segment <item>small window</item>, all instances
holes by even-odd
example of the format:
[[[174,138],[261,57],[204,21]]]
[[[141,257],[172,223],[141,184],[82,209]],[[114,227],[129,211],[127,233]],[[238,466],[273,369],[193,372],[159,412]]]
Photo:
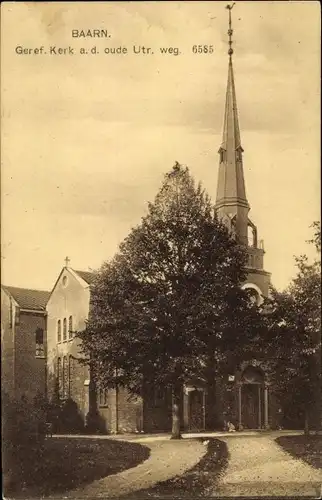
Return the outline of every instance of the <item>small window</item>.
[[[220,157],[220,163],[224,162],[225,160],[225,151],[224,149],[220,149],[219,151]]]
[[[243,161],[242,160],[242,151],[240,148],[236,150],[236,160],[239,162]]]
[[[71,315],[69,318],[69,322],[68,329],[69,338],[70,340],[73,336],[73,319]]]
[[[99,406],[101,407],[108,406],[108,390],[106,389],[99,389]]]
[[[44,347],[44,333],[43,329],[39,328],[37,328],[35,336],[36,338],[36,357],[40,357],[43,358],[45,354]]]
[[[16,307],[15,310],[15,325],[19,325],[20,323],[20,307]]]
[[[67,339],[67,320],[68,319],[64,318],[63,323],[63,341],[66,341]]]
[[[61,320],[58,320],[57,325],[57,341],[60,342],[61,342]]]
[[[67,276],[64,276],[62,280],[63,287],[66,287],[68,283],[68,279]]]

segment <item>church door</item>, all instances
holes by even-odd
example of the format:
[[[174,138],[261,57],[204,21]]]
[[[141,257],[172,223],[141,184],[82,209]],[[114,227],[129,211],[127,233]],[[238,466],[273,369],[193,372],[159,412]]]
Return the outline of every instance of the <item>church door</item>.
[[[259,386],[255,384],[244,384],[242,388],[242,420],[244,428],[253,429],[257,429],[259,426],[259,390]]]
[[[204,418],[203,391],[199,390],[194,390],[189,393],[189,430],[196,431],[203,430],[204,426]]]

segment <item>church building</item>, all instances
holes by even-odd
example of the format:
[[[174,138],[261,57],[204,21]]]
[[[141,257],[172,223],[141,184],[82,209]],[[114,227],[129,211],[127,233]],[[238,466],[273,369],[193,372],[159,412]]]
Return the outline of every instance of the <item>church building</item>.
[[[217,186],[217,193],[215,206],[219,219],[224,223],[239,242],[247,248],[248,259],[247,270],[247,280],[241,287],[249,290],[251,298],[259,304],[269,295],[270,274],[264,270],[264,247],[263,242],[258,240],[258,229],[249,216],[250,207],[246,194],[243,166],[243,149],[239,124],[233,65],[233,59],[231,15],[231,7],[228,6],[229,12],[229,23],[228,76],[222,140],[219,150],[219,168]],[[239,429],[248,428],[257,429],[268,428],[275,425],[274,395],[270,390],[270,365],[266,363],[265,367],[255,359],[250,363],[245,363],[235,369],[228,379],[216,381],[216,403],[219,422],[230,421]],[[183,405],[184,428],[191,431],[205,429],[207,425],[207,413],[208,387],[198,387],[185,387]]]
[[[74,333],[84,330],[90,309],[91,287],[95,279],[95,273],[71,269],[68,257],[50,294],[19,290],[7,287],[2,291],[2,308],[5,312],[2,330],[2,342],[8,354],[5,369],[8,386],[22,389],[27,379],[30,391],[35,392],[35,383],[51,399],[57,398],[62,402],[71,401],[84,425],[94,420],[101,431],[110,433],[167,431],[171,430],[171,396],[161,388],[140,398],[130,398],[125,389],[97,390],[92,379],[88,366],[82,362],[82,350],[81,341]],[[220,219],[234,236],[248,251],[247,278],[242,288],[249,290],[250,298],[260,304],[269,293],[270,275],[264,268],[264,243],[259,240],[257,228],[249,215],[250,207],[246,194],[243,166],[243,151],[238,115],[233,66],[231,7],[229,7],[228,76],[222,140],[219,149],[219,169],[215,208]],[[272,366],[254,359],[233,367],[230,374],[215,381],[214,388],[210,388],[205,381],[198,380],[183,388],[181,411],[184,431],[214,430],[214,425],[209,423],[210,404],[215,404],[218,419],[217,428],[222,429],[224,421],[230,421],[239,429],[266,429],[276,427],[276,407],[274,399]],[[30,362],[27,368],[35,375],[24,380],[24,368],[18,375],[15,363],[25,357],[27,343],[30,347]],[[21,345],[22,351],[13,357],[14,342]],[[45,373],[47,381],[46,391],[44,387]]]
[[[49,395],[56,387],[62,400],[69,398],[76,403],[84,421],[94,411],[100,420],[102,430],[110,432],[136,432],[169,431],[171,427],[171,399],[166,391],[158,390],[146,395],[141,399],[129,400],[125,390],[96,391],[90,376],[89,369],[78,361],[82,357],[80,340],[76,339],[73,332],[82,330],[85,326],[90,306],[90,287],[94,277],[93,273],[73,270],[67,260],[50,295],[47,305],[48,323],[47,327],[48,335],[47,373]],[[251,299],[260,304],[269,292],[270,274],[264,270],[264,253],[263,242],[259,240],[257,228],[249,215],[250,207],[246,194],[243,166],[243,151],[238,115],[233,66],[231,8],[229,8],[229,25],[228,76],[222,140],[219,150],[219,169],[215,208],[220,219],[239,242],[247,248],[248,259],[247,270],[247,281],[241,286],[249,290]],[[271,372],[269,363],[264,364],[254,360],[235,367],[227,379],[215,380],[215,398],[216,412],[218,416],[217,425],[221,428],[225,420],[230,421],[239,429],[263,429],[275,426],[274,394],[271,390]],[[214,401],[209,394],[210,388],[200,380],[183,388],[182,409],[183,431],[199,431],[209,429],[208,418],[210,401]]]

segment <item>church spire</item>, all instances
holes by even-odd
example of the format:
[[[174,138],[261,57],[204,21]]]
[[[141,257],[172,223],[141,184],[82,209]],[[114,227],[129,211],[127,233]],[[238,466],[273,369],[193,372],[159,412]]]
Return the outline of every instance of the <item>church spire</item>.
[[[229,13],[228,42],[229,47],[228,52],[229,59],[228,68],[228,75],[224,121],[222,141],[219,151],[220,156],[220,160],[217,189],[216,207],[219,215],[229,215],[232,221],[234,217],[236,233],[243,242],[247,242],[247,222],[249,206],[246,196],[242,158],[243,148],[241,142],[234,77],[232,57],[234,51],[232,47],[233,43],[232,38],[233,33],[231,15],[231,11],[235,3],[226,7]]]

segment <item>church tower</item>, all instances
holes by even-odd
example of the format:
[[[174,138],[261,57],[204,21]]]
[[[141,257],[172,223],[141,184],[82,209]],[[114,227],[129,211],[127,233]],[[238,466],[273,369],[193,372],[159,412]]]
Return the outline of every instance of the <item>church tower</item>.
[[[257,228],[249,217],[250,206],[247,199],[246,194],[243,165],[243,150],[241,141],[233,67],[232,31],[231,14],[232,6],[227,6],[229,13],[229,25],[228,34],[229,38],[228,63],[228,76],[222,141],[219,151],[219,166],[216,201],[215,206],[218,216],[234,235],[239,243],[247,247],[248,259],[247,269],[248,273],[247,282],[242,286],[249,289],[258,302],[268,295],[270,276],[263,268],[264,246],[262,241],[258,241]]]

